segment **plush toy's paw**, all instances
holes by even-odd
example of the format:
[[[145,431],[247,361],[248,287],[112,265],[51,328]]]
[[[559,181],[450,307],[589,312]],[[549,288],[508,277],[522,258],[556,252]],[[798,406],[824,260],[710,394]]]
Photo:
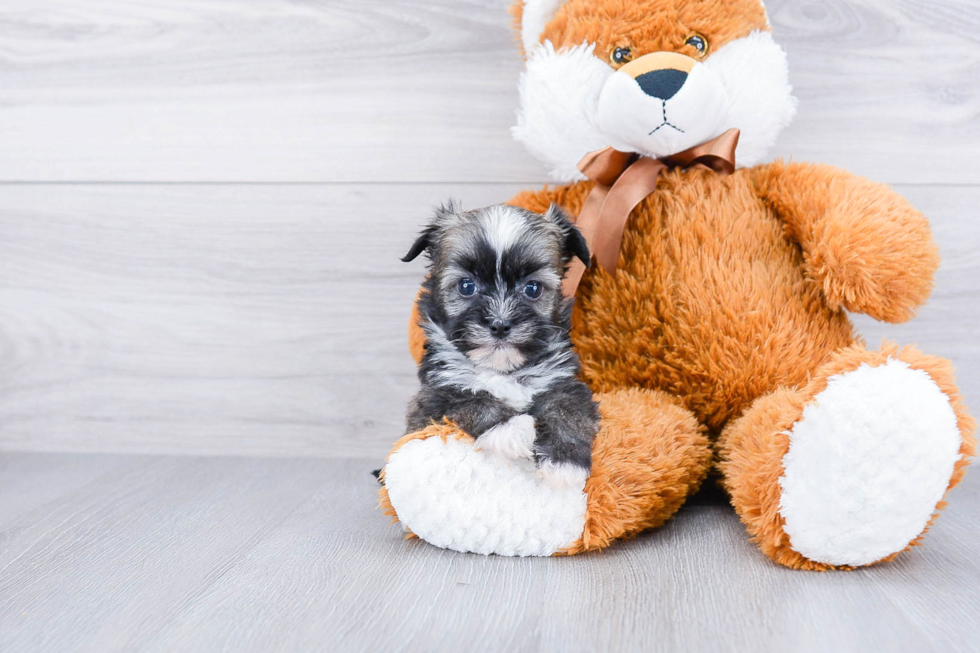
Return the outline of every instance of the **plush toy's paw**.
[[[962,441],[949,400],[925,372],[911,369],[906,363],[894,359],[874,368],[866,365],[831,378],[789,433],[789,449],[783,459],[780,511],[793,548],[811,560],[838,565],[866,565],[900,551],[922,533],[947,488]]]
[[[433,436],[413,438],[403,443],[390,457],[384,469],[384,481],[388,498],[399,519],[416,535],[433,545],[459,551],[512,556],[548,556],[568,547],[582,537],[586,516],[586,497],[583,491],[584,477],[576,487],[553,488],[538,476],[534,461],[528,458],[507,459],[476,450],[473,439],[450,426],[431,426],[419,434]]]
[[[938,360],[903,351],[909,361],[856,348],[843,352],[808,389],[779,391],[761,399],[725,434],[723,470],[735,505],[766,552],[789,567],[862,566],[885,560],[901,552],[923,534],[934,517],[948,488],[956,481],[965,454],[972,453],[971,422],[950,394],[948,373]]]
[[[522,414],[516,416],[489,429],[477,438],[474,447],[478,450],[488,453],[504,460],[533,457],[533,444],[536,437],[534,419],[531,415]]]
[[[548,485],[553,488],[559,489],[571,487],[583,487],[589,475],[589,470],[581,466],[569,463],[559,463],[549,460],[542,460],[539,465],[539,473]]]

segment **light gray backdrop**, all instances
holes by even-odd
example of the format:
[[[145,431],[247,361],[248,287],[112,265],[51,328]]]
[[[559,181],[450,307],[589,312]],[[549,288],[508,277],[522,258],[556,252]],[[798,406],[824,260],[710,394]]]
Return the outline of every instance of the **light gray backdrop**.
[[[423,265],[398,262],[431,206],[453,194],[471,206],[506,200],[516,191],[545,183],[542,167],[510,139],[520,62],[503,0],[335,0],[331,2],[134,0],[130,1],[4,0],[0,13],[0,450],[351,456],[381,456],[401,431],[404,405],[416,382],[405,344],[405,323]],[[980,8],[973,2],[942,0],[768,1],[776,36],[788,50],[800,111],[775,154],[831,163],[891,184],[931,217],[945,258],[933,298],[916,321],[898,328],[858,320],[872,343],[886,335],[953,359],[969,399],[980,410],[980,307],[980,164]]]

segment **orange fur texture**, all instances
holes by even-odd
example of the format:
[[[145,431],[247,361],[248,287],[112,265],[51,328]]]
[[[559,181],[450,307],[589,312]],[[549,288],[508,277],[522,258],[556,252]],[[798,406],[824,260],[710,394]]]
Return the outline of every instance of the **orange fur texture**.
[[[423,291],[420,291],[414,303],[409,317],[408,344],[409,352],[417,364],[421,362],[424,353],[425,345],[425,336],[424,332],[420,326],[420,321],[421,317],[418,308],[418,299]]]
[[[769,30],[763,6],[756,0],[672,0],[653,3],[633,0],[569,0],[558,11],[540,37],[551,41],[557,48],[577,46],[584,42],[595,43],[597,55],[605,61],[616,47],[629,47],[637,56],[655,51],[673,51],[701,59],[701,54],[685,41],[696,33],[708,41],[707,55],[731,41],[746,36],[753,30]],[[523,11],[523,0],[519,0],[510,7],[518,32]]]
[[[949,488],[958,483],[975,451],[974,422],[965,410],[949,362],[889,344],[876,353],[865,349],[845,311],[861,312],[888,323],[909,320],[930,294],[939,258],[926,218],[889,188],[829,166],[776,162],[721,176],[701,167],[664,172],[655,191],[634,209],[627,224],[616,275],[595,266],[587,271],[577,292],[572,336],[582,361],[584,379],[602,398],[603,431],[595,444],[586,533],[567,553],[589,550],[664,522],[700,483],[712,462],[703,438],[714,443],[714,463],[738,513],[762,551],[778,563],[800,569],[829,569],[791,550],[778,510],[782,459],[788,448],[787,430],[800,418],[804,406],[825,387],[827,377],[866,363],[879,366],[891,355],[927,372],[952,401],[964,443]],[[693,31],[707,37],[712,50],[755,29],[768,29],[759,0],[568,0],[542,34],[558,47],[593,42],[601,59],[613,48],[628,45],[638,54],[667,49],[695,56],[684,42]],[[593,183],[585,182],[517,194],[509,203],[540,213],[554,201],[574,216],[579,213]],[[413,355],[421,357],[423,339],[414,325]],[[512,11],[520,21],[521,2]]]
[[[808,277],[819,284],[829,307],[867,314],[881,321],[897,323],[909,320],[932,291],[932,275],[939,264],[939,252],[932,239],[928,221],[905,201],[884,186],[828,166],[796,163],[788,165],[779,162],[754,169],[751,176],[761,199],[783,220],[788,237],[802,247]]]
[[[596,266],[586,274],[576,297],[578,310],[573,338],[582,360],[584,377],[594,390],[602,392],[624,387],[657,388],[674,394],[715,434],[754,399],[778,386],[800,384],[807,374],[835,350],[854,343],[853,328],[844,312],[829,307],[819,286],[805,274],[803,253],[787,237],[784,222],[759,197],[748,170],[724,177],[703,168],[663,173],[657,188],[631,215],[615,276]],[[519,195],[513,201],[535,209],[556,199],[574,213],[586,191],[587,181],[561,191]]]
[[[586,522],[583,537],[563,553],[572,554],[606,547],[619,538],[632,537],[644,530],[661,525],[671,517],[690,495],[698,489],[710,469],[712,457],[709,441],[694,416],[668,394],[658,391],[628,389],[596,396],[602,417],[601,430],[593,446],[593,469],[585,488],[587,499]]]

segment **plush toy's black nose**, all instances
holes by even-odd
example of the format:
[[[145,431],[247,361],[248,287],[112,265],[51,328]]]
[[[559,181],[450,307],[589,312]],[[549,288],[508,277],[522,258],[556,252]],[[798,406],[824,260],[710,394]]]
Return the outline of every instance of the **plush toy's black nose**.
[[[688,77],[688,73],[674,69],[663,69],[643,73],[635,78],[640,87],[647,95],[664,100],[670,100],[682,88]]]
[[[511,329],[511,322],[508,320],[494,319],[490,326],[490,330],[493,335],[499,338],[505,337]]]

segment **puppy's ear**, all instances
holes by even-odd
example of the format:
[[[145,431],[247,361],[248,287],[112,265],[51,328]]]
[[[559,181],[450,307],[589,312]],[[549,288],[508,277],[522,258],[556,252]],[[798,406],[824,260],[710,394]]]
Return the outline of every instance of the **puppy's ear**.
[[[401,260],[406,263],[412,261],[424,251],[429,250],[438,244],[440,233],[459,212],[459,205],[451,198],[449,201],[435,209],[434,219],[423,230],[409,251]]]
[[[585,238],[569,218],[562,208],[553,202],[544,216],[558,226],[562,235],[562,253],[564,258],[569,260],[573,257],[577,257],[589,268],[591,257]]]
[[[400,259],[404,262],[410,262],[417,258],[420,254],[431,246],[435,239],[435,226],[431,224],[423,230],[406,255]]]

